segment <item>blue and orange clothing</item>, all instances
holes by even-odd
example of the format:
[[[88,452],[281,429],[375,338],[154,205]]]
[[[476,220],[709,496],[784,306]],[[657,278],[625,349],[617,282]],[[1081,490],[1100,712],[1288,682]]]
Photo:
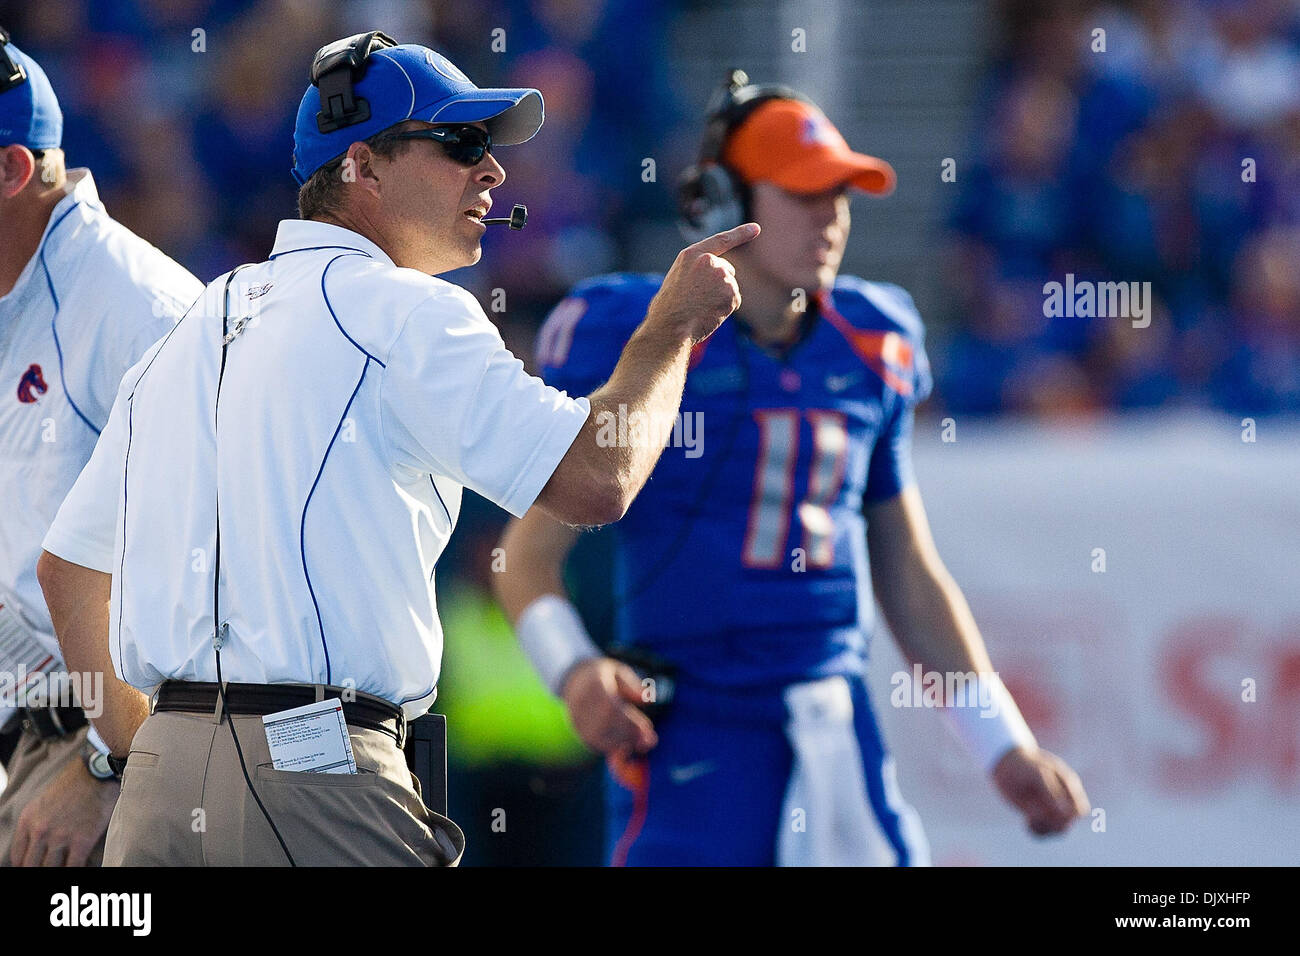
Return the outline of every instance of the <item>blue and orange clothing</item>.
[[[649,482],[614,531],[617,543],[614,580],[617,640],[670,662],[678,673],[679,699],[660,724],[660,745],[651,755],[649,786],[656,790],[656,769],[690,765],[673,748],[712,732],[755,766],[788,773],[789,752],[777,720],[756,737],[739,728],[731,737],[715,722],[686,715],[709,712],[708,696],[738,696],[779,714],[783,687],[838,675],[858,686],[865,668],[874,615],[863,507],[895,496],[913,480],[910,457],[913,410],[931,389],[921,321],[908,294],[899,287],[846,276],[808,301],[808,318],[799,342],[780,355],[757,346],[735,317],[694,350],[677,427]],[[588,395],[607,379],[663,279],[658,275],[616,274],[582,282],[556,307],[538,337],[538,362],[545,381],[574,395]],[[864,758],[875,763],[877,781],[887,753],[864,739]],[[879,738],[862,690],[864,736]],[[610,805],[616,819],[633,811],[617,790]],[[778,794],[785,784],[779,775],[763,785]],[[761,847],[744,858],[763,858]]]

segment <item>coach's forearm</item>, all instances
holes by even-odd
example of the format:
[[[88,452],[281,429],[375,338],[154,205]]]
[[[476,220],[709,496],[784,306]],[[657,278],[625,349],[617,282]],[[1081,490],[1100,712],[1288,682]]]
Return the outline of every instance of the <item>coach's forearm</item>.
[[[665,446],[680,408],[691,347],[689,339],[654,329],[648,319],[630,340],[610,380],[590,396],[592,407],[591,423],[596,426],[596,439],[589,448],[603,468],[613,472],[621,494],[620,518],[650,476]]]
[[[38,562],[37,573],[51,616],[67,668],[72,672],[103,675],[102,713],[88,715],[105,743],[115,755],[126,756],[136,731],[149,713],[148,697],[116,677],[109,650],[109,615],[111,576],[64,560],[45,551]]]
[[[670,435],[682,396],[692,341],[686,336],[665,331],[650,318],[630,338],[610,379],[588,397],[592,412],[537,501],[543,510],[557,519],[571,525],[598,525],[620,520],[648,479]]]
[[[746,223],[688,246],[679,253],[648,308],[646,318],[628,342],[609,381],[589,397],[592,413],[537,500],[543,510],[567,524],[602,524],[620,520],[648,478],[668,438],[680,404],[692,344],[706,339],[742,302],[732,265],[722,256],[760,234],[758,224]]]

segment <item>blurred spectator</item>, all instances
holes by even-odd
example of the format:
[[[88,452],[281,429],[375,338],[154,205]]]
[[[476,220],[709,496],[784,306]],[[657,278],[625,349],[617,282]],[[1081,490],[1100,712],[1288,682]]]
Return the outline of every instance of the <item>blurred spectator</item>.
[[[1262,414],[1300,407],[1300,269],[1300,226],[1273,229],[1252,238],[1240,254],[1233,275],[1231,336],[1227,343],[1229,352],[1215,389],[1220,405],[1245,414]]]
[[[438,0],[347,0],[332,5],[296,0],[65,0],[52,4],[0,0],[0,22],[45,65],[64,106],[68,163],[92,167],[105,202],[125,224],[161,246],[205,279],[267,253],[279,219],[295,216],[296,185],[288,173],[293,121],[315,49],[345,33],[377,28],[442,49],[478,82],[535,86],[546,96],[547,122],[538,138],[523,148],[501,150],[508,180],[497,201],[530,205],[529,255],[517,255],[513,236],[489,235],[482,264],[469,274],[449,276],[485,296],[498,287],[507,290],[515,344],[526,356],[533,332],[547,310],[581,277],[619,267],[631,210],[669,218],[672,208],[667,188],[642,184],[640,162],[665,140],[677,112],[667,84],[666,25],[671,12],[650,0],[486,0],[475,5]]]
[[[1245,413],[1300,411],[1296,358],[1295,231],[1300,225],[1300,8],[1283,0],[1136,0],[1126,3],[1010,2],[1001,3],[1003,37],[981,98],[975,166],[964,179],[951,215],[958,271],[951,278],[956,319],[947,348],[936,348],[940,400],[948,409],[977,413],[1010,411],[1063,414],[1099,409],[1207,403]],[[1125,317],[1043,319],[1044,284],[1063,281],[1067,273],[1095,281],[1150,282],[1157,301],[1151,326],[1135,329]]]

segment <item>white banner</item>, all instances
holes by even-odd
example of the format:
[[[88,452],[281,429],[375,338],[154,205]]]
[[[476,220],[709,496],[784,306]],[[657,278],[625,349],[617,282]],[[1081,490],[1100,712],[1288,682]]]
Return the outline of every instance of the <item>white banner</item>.
[[[1236,865],[1300,864],[1300,426],[1294,422],[1182,417],[1109,419],[1087,424],[955,423],[944,443],[942,422],[918,423],[915,452],[919,480],[940,552],[970,602],[997,668],[1044,747],[1064,757],[1080,774],[1095,811],[1063,838],[1036,839],[964,752],[937,711],[890,706],[890,676],[907,667],[883,631],[873,650],[873,700],[895,754],[903,793],[922,815],[937,864]]]

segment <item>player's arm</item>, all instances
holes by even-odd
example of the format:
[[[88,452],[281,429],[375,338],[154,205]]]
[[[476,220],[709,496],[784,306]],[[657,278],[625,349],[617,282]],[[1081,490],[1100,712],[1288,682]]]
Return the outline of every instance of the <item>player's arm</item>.
[[[588,397],[591,413],[535,502],[557,520],[580,525],[605,524],[621,518],[650,475],[667,440],[680,405],[691,347],[712,334],[741,301],[732,266],[721,256],[758,235],[759,226],[750,222],[688,246],[679,253],[644,319],[628,341],[610,379]],[[621,413],[630,419],[639,414],[652,441],[619,444],[601,440],[608,414],[619,418]]]
[[[949,707],[948,712],[960,736],[989,770],[1003,796],[1023,813],[1032,831],[1040,835],[1064,831],[1073,819],[1088,812],[1089,803],[1077,774],[1060,758],[1039,747],[1009,693],[998,679],[964,595],[944,565],[934,543],[920,493],[915,484],[909,484],[897,494],[867,505],[868,541],[873,588],[888,625],[905,657],[925,670],[946,673],[979,674],[978,701],[991,701],[986,717],[979,707]]]
[[[572,724],[583,742],[600,753],[645,752],[658,742],[650,720],[636,706],[642,695],[641,681],[628,665],[602,655],[588,635],[577,612],[568,599],[562,576],[565,562],[580,532],[537,509],[531,509],[522,519],[512,519],[500,543],[505,555],[504,570],[493,576],[495,595],[515,628],[520,644],[547,686],[565,701]]]
[[[867,537],[874,592],[897,643],[908,660],[940,672],[987,673],[993,671],[983,640],[962,592],[945,567],[935,547],[918,488],[913,483],[895,496],[868,506],[865,511],[868,523]]]

